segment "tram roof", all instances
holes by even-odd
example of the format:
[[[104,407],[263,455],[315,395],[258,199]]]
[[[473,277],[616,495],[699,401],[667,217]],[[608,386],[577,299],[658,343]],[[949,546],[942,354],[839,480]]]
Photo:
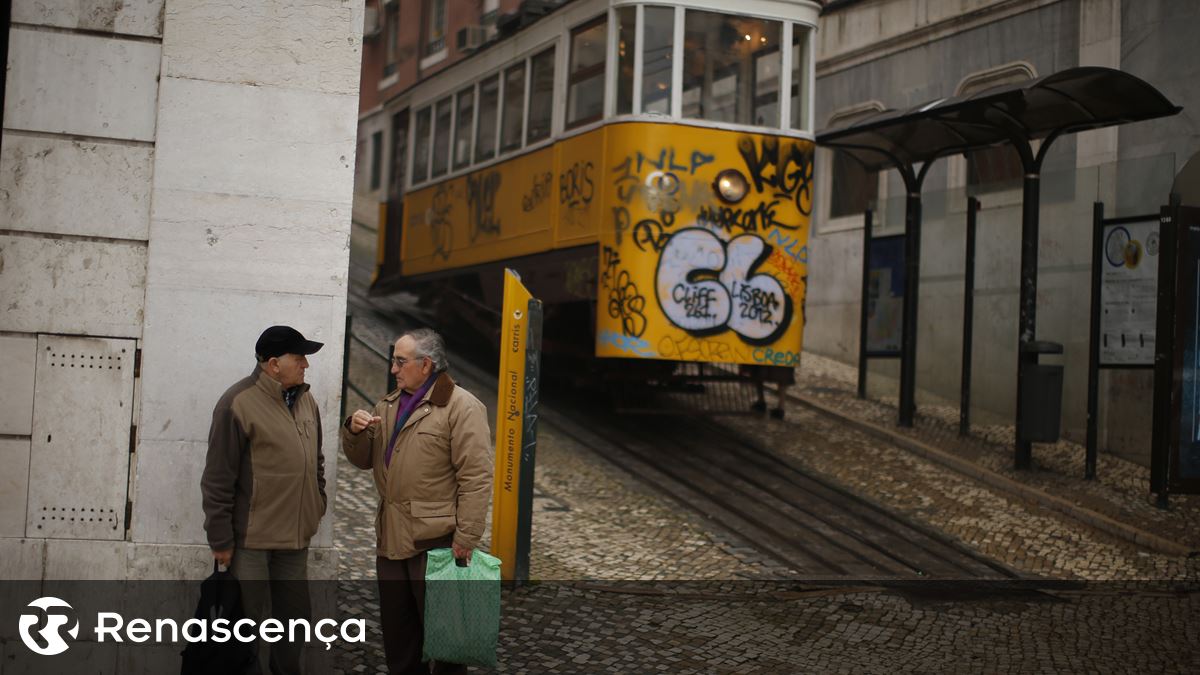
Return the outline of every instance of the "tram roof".
[[[1151,85],[1127,72],[1103,67],[1076,67],[1024,82],[996,86],[970,94],[935,100],[904,110],[888,109],[843,127],[818,132],[817,144],[848,152],[870,170],[910,167],[942,157],[1020,139],[1030,140],[1173,115],[1182,110]]]

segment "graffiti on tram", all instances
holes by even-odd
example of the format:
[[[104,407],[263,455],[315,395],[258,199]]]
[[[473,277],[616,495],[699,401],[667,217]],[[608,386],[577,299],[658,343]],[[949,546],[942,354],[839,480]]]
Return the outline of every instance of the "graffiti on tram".
[[[780,364],[780,354],[798,354],[802,329],[808,258],[807,239],[812,200],[812,144],[808,141],[761,136],[732,137],[728,132],[712,132],[713,142],[687,148],[676,145],[636,151],[610,160],[611,241],[601,241],[599,276],[608,306],[600,318],[603,339],[598,339],[600,354],[610,348],[623,354],[685,360]],[[734,167],[745,181],[745,196],[728,204],[718,199],[712,186],[717,173]]]

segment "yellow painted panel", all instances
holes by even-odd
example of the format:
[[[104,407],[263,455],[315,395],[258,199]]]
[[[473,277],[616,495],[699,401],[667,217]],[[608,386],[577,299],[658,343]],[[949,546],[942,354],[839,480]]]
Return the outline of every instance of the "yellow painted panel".
[[[604,127],[598,129],[564,140],[556,145],[557,191],[556,200],[557,212],[556,245],[576,245],[596,240],[602,216],[601,197],[604,162]]]
[[[607,126],[604,184],[606,218],[600,230],[596,355],[608,357],[632,357],[787,366],[798,365],[802,339],[812,198],[813,144],[806,140],[669,124],[629,123]],[[729,205],[717,199],[713,186],[719,172],[732,169],[743,177],[748,188],[742,200]]]
[[[519,505],[521,452],[523,439],[526,345],[528,319],[527,308],[532,297],[513,270],[505,269],[504,279],[501,341],[496,422],[496,443],[492,519],[492,536],[490,552],[501,560],[502,579],[513,580],[516,561],[518,511]]]
[[[550,147],[407,194],[402,269],[405,275],[421,274],[540,252],[551,249],[554,237],[551,204],[554,150]]]

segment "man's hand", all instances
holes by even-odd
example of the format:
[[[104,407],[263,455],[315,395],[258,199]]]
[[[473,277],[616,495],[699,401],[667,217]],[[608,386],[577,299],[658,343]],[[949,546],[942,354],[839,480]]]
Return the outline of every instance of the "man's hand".
[[[472,548],[468,548],[462,547],[457,544],[452,544],[452,549],[453,555],[456,559],[463,560],[469,564],[473,550]]]
[[[369,426],[375,424],[380,423],[382,418],[378,416],[373,415],[369,412],[360,409],[356,411],[351,415],[349,423],[349,429],[353,434],[358,434]]]
[[[223,551],[213,550],[212,553],[214,559],[218,564],[227,568],[230,566],[234,551],[232,548]]]

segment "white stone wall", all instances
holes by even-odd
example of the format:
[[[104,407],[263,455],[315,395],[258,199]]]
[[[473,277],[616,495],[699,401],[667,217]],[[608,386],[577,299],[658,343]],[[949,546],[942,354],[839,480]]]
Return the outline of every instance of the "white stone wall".
[[[363,8],[341,0],[130,0],[125,2],[17,0],[13,3],[0,175],[0,395],[5,411],[0,416],[0,455],[9,469],[30,463],[36,336],[47,333],[137,340],[142,365],[132,398],[137,433],[128,493],[133,508],[123,542],[40,539],[25,530],[28,483],[7,472],[0,486],[0,578],[170,578],[205,575],[208,565],[198,487],[213,404],[229,385],[252,370],[254,339],[268,325],[286,322],[327,346],[310,360],[309,380],[323,414],[328,489],[333,507],[340,389]],[[330,551],[314,551],[314,576],[330,575],[336,566]],[[313,546],[331,546],[332,507]]]

